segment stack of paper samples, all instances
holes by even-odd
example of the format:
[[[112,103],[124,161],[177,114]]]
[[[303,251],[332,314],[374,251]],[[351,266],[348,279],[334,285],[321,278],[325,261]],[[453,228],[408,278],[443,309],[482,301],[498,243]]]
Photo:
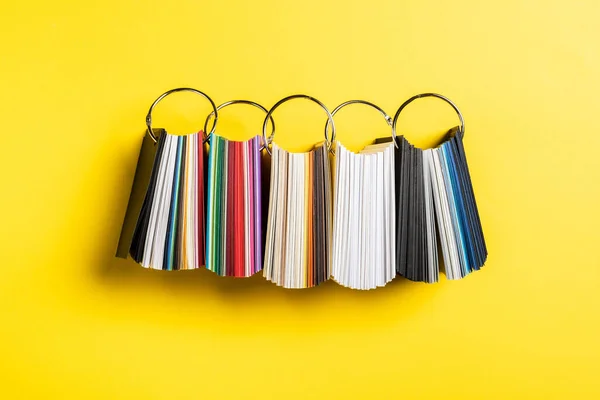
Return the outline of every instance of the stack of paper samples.
[[[204,219],[204,180],[203,175],[204,152],[202,138],[204,133],[200,133],[183,136],[176,136],[165,133],[159,136],[154,163],[145,197],[139,215],[131,243],[130,252],[133,259],[145,267],[162,270],[171,270],[194,269],[204,265],[205,226]]]
[[[332,272],[333,279],[342,285],[355,289],[372,289],[384,286],[396,276],[395,242],[395,220],[396,222],[394,171],[394,146],[392,142],[368,146],[358,154],[349,151],[338,142],[336,146],[334,190],[334,214]]]
[[[272,152],[271,181],[265,251],[264,275],[266,279],[286,288],[304,288],[316,286],[330,277],[330,249],[332,220],[331,213],[332,202],[330,166],[327,147],[323,143],[308,153],[290,153],[273,144]]]
[[[207,197],[207,223],[206,268],[222,276],[249,277],[262,269],[263,263],[262,231],[261,166],[261,137],[257,136],[245,142],[230,141],[213,133],[211,136],[208,160]]]

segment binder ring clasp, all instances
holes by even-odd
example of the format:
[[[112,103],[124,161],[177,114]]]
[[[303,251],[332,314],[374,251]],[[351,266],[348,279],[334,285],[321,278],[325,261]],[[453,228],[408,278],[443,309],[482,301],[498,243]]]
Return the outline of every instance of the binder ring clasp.
[[[156,144],[158,139],[153,132],[152,125],[152,112],[156,105],[164,98],[169,95],[173,93],[185,91],[192,92],[198,94],[207,99],[210,103],[213,109],[213,113],[215,117],[211,131],[207,135],[205,131],[204,143],[210,135],[214,132],[217,123],[218,115],[218,111],[216,106],[214,102],[208,95],[203,92],[193,88],[182,87],[184,88],[175,88],[168,91],[160,95],[152,104],[149,109],[146,119],[147,132]]]
[[[296,94],[284,98],[279,101],[268,111],[263,124],[263,131],[262,129],[264,143],[266,144],[266,149],[269,154],[271,154],[271,151],[269,147],[273,140],[275,134],[271,134],[268,140],[266,131],[268,122],[271,117],[272,113],[281,105],[286,102],[290,100],[300,98],[309,100],[314,102],[318,104],[326,113],[328,117],[328,123],[331,125],[332,137],[335,137],[335,124],[333,120],[333,116],[329,110],[322,102],[315,98],[307,95],[301,94]],[[327,145],[327,149],[331,152],[332,144],[328,139],[327,134],[325,134],[325,140]]]
[[[375,104],[368,101],[362,100],[349,100],[337,106],[331,113],[332,117],[333,116],[344,107],[353,104],[363,104],[371,107],[378,111],[384,117],[387,124],[392,127],[393,123],[392,118],[380,107]],[[327,141],[327,134],[330,122],[328,119],[325,126],[325,137]],[[328,141],[330,143],[334,143],[335,139],[335,129],[332,133],[331,141]]]
[[[398,148],[397,141],[397,121],[401,112],[408,104],[417,99],[427,97],[435,97],[443,100],[452,106],[456,112],[458,116],[460,121],[460,125],[458,130],[458,134],[464,136],[465,130],[465,126],[464,119],[462,114],[456,105],[448,98],[442,95],[435,93],[423,93],[414,96],[405,101],[399,108],[396,113],[393,119],[392,126],[392,136],[395,144]]]
[[[253,106],[262,110],[266,113],[269,111],[263,106],[253,101],[247,100],[231,100],[220,105],[215,109],[218,111],[230,105],[237,104],[245,104]],[[259,151],[261,151],[268,148],[268,145],[272,140],[275,133],[275,123],[273,118],[271,115],[270,119],[272,127],[272,132],[268,139],[268,142],[264,140],[264,135],[263,138],[263,144]],[[207,117],[204,124],[204,132],[207,128],[207,125],[211,118],[215,115],[215,111],[212,111]],[[209,136],[212,135],[212,131]]]

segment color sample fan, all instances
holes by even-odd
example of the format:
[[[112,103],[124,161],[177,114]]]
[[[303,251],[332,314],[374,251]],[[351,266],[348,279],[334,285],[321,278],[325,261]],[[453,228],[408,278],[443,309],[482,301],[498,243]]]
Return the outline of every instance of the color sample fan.
[[[165,133],[158,138],[158,147],[149,184],[133,236],[129,253],[135,261],[148,268],[163,270],[195,269],[204,264],[205,227],[204,222],[203,145],[203,132],[184,136],[176,136]]]
[[[222,276],[249,277],[262,269],[263,263],[262,227],[261,170],[261,137],[257,136],[245,142],[230,141],[220,136],[211,134],[208,163],[207,200],[207,237],[206,268]]]
[[[265,252],[264,277],[268,280],[286,288],[306,288],[315,286],[330,278],[330,242],[332,221],[331,214],[331,178],[327,145],[323,144],[306,153],[290,153],[273,144],[272,153],[271,181]]]
[[[218,117],[218,111],[214,102],[208,95],[196,89],[183,87],[172,89],[162,94],[152,103],[146,116],[147,131],[143,141],[117,251],[117,257],[127,258],[128,252],[135,261],[148,268],[163,270],[197,269],[205,263],[204,174],[204,131],[185,136],[176,136],[167,133],[165,129],[152,127],[152,112],[160,101],[171,94],[181,92],[195,93],[208,101],[213,109],[214,121],[209,136],[214,131]]]
[[[397,273],[411,280],[432,283],[439,281],[440,260],[437,247],[441,248],[443,263],[447,278],[452,280],[462,278],[483,266],[487,257],[487,251],[476,203],[462,140],[464,133],[464,121],[458,108],[446,97],[431,92],[415,96],[405,102],[397,111],[392,126],[395,138],[397,118],[404,107],[415,99],[425,97],[437,97],[449,103],[456,110],[462,125],[449,131],[449,138],[436,148],[424,150],[414,147],[403,137],[397,138],[396,161],[397,233]]]
[[[332,278],[341,285],[355,289],[372,289],[384,286],[396,276],[395,240],[394,146],[391,142],[368,146],[358,154],[349,151],[337,141],[335,163],[332,268]]]

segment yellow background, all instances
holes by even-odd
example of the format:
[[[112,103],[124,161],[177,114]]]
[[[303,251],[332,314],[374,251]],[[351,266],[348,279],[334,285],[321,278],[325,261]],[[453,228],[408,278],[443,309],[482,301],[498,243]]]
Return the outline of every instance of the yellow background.
[[[40,1],[3,1],[0,7],[0,111],[2,128],[0,147],[0,398],[171,399],[200,398],[498,398],[600,398],[600,257],[600,157],[600,46],[599,1],[315,1]],[[485,268],[462,281],[427,286],[398,279],[384,289],[359,293],[329,283],[312,290],[287,292],[256,276],[246,281],[218,278],[206,270],[177,273],[148,271],[114,256],[144,130],[144,117],[150,103],[164,90],[187,85],[207,92],[218,103],[237,98],[251,98],[268,107],[293,92],[312,94],[332,108],[351,97],[374,101],[392,114],[407,97],[431,90],[450,96],[462,110],[466,120],[465,144],[490,254]],[[323,137],[324,113],[309,102],[298,100],[276,110],[277,142],[290,149],[305,150]],[[439,100],[418,100],[404,111],[398,127],[412,142],[429,146],[457,121],[453,111]],[[177,134],[200,128],[210,108],[204,100],[191,94],[170,96],[157,108],[155,123]],[[380,115],[365,107],[355,106],[336,115],[339,139],[356,149],[389,131]],[[245,138],[258,132],[264,115],[245,105],[222,110],[218,132],[232,138]]]

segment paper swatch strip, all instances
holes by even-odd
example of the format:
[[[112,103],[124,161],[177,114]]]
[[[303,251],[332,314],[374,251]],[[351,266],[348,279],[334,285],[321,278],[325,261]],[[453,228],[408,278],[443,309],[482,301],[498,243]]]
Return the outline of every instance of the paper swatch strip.
[[[204,264],[205,227],[204,218],[204,201],[203,132],[184,136],[176,136],[164,133],[159,138],[150,180],[137,222],[130,248],[130,253],[133,259],[144,267],[161,270],[173,270],[196,269]]]
[[[391,142],[369,146],[358,154],[349,151],[338,141],[336,148],[334,186],[334,213],[332,263],[332,278],[340,284],[349,288],[366,290],[384,286],[396,276],[395,228],[396,216],[395,203],[394,146]]]
[[[231,141],[212,133],[208,159],[207,204],[207,237],[206,268],[222,276],[249,277],[262,269],[263,264],[261,178],[261,137],[257,136],[245,142]]]
[[[483,266],[487,257],[487,251],[476,204],[461,135],[455,134],[437,148],[422,150],[413,146],[403,137],[399,137],[399,147],[396,151],[397,243],[397,273],[411,280],[432,283],[439,281],[440,260],[437,247],[441,248],[443,262],[447,278],[452,280],[462,278]]]
[[[265,250],[264,277],[268,280],[286,288],[306,288],[315,286],[330,278],[330,252],[332,221],[332,210],[331,175],[327,148],[324,144],[307,153],[290,153],[273,144],[272,153],[271,178]]]

